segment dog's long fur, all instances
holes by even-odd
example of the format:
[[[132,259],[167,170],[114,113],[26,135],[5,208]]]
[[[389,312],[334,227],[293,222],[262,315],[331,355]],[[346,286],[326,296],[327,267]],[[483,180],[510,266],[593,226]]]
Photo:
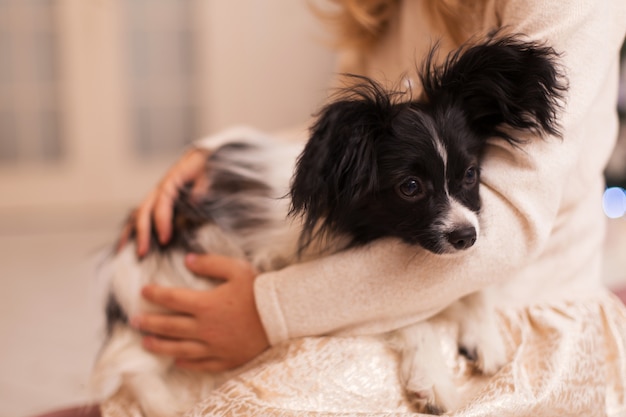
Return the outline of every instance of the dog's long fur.
[[[207,393],[219,382],[220,376],[189,373],[176,369],[169,358],[155,356],[141,349],[140,334],[128,326],[127,317],[154,309],[139,297],[140,287],[148,283],[209,289],[213,284],[192,275],[182,264],[185,251],[218,253],[247,259],[261,271],[274,270],[296,262],[367,243],[383,237],[393,237],[435,253],[452,255],[471,248],[480,237],[480,163],[489,140],[504,140],[514,146],[524,146],[515,131],[558,134],[556,115],[565,87],[555,63],[558,56],[551,48],[513,36],[495,36],[481,43],[469,45],[448,56],[443,65],[435,65],[435,49],[426,60],[420,73],[423,96],[407,100],[407,95],[388,91],[368,78],[354,77],[358,83],[321,110],[304,150],[300,145],[278,145],[256,132],[232,131],[216,138],[216,151],[207,159],[207,173],[211,185],[205,197],[195,201],[183,190],[175,208],[173,243],[153,251],[143,260],[138,262],[130,245],[115,257],[109,304],[109,335],[96,364],[93,383],[102,398],[112,394],[124,385],[133,392],[148,417],[172,417],[196,400],[188,396],[181,381],[191,381]],[[409,398],[420,410],[435,413],[456,408],[459,398],[441,355],[439,342],[427,320],[396,332],[388,340],[401,353],[400,373]],[[477,293],[455,303],[440,313],[460,323],[459,349],[484,373],[493,374],[507,358],[485,294]]]

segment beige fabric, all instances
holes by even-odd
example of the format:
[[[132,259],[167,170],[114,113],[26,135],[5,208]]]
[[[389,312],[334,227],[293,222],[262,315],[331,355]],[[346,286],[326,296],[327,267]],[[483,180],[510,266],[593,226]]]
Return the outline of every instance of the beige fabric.
[[[461,360],[452,353],[453,323],[440,323],[443,343],[450,355],[450,367],[467,393],[465,406],[454,416],[626,416],[626,308],[603,290],[600,282],[601,256],[605,224],[600,202],[603,186],[602,171],[616,139],[618,122],[615,108],[617,89],[618,53],[626,28],[626,3],[622,0],[591,1],[517,0],[485,0],[483,7],[467,8],[466,34],[483,33],[499,25],[546,42],[562,53],[562,61],[571,85],[562,120],[564,139],[533,140],[520,151],[501,144],[491,146],[482,169],[483,235],[475,248],[460,256],[440,257],[388,240],[258,277],[254,293],[264,325],[275,347],[189,412],[191,416],[242,415],[297,416],[408,415],[409,410],[397,381],[396,358],[373,334],[427,318],[461,296],[491,284],[499,289],[501,328],[508,341],[511,362],[490,380],[470,375]],[[435,41],[442,37],[442,54],[456,46],[445,39],[445,26],[429,14],[422,0],[403,1],[388,33],[370,55],[343,54],[340,69],[394,81],[412,74],[415,64]],[[103,406],[104,416],[136,415],[122,394]],[[316,335],[336,335],[332,337],[310,338]]]
[[[458,417],[507,417],[626,416],[626,312],[620,301],[608,293],[582,301],[540,304],[518,310],[500,311],[499,323],[504,334],[511,362],[490,378],[474,375],[465,360],[456,354],[455,323],[438,322],[437,327],[448,363],[463,397],[461,408],[447,415]],[[383,340],[373,337],[322,337],[300,339],[274,347],[208,397],[199,400],[198,405],[185,415],[192,417],[213,416],[283,416],[287,417],[348,416],[401,416],[418,415],[411,410],[398,379],[396,355]],[[124,392],[102,405],[103,417],[141,417],[137,405]]]

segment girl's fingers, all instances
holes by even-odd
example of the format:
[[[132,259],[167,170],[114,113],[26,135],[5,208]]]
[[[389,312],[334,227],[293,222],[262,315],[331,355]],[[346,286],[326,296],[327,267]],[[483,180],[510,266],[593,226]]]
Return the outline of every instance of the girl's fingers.
[[[142,290],[142,295],[145,299],[166,309],[173,311],[191,315],[194,315],[201,310],[205,302],[207,292],[185,288],[171,287],[163,287],[155,285],[147,285]]]
[[[192,340],[177,340],[167,339],[151,336],[145,336],[142,341],[143,347],[149,351],[158,354],[170,356],[176,358],[189,360],[190,359],[201,359],[210,357],[209,347],[205,344],[201,342]]]
[[[192,198],[196,200],[206,195],[210,185],[210,181],[206,175],[200,175],[195,181],[192,188],[191,193]]]
[[[135,222],[136,238],[136,245],[137,255],[141,257],[145,256],[149,249],[151,230],[151,213],[156,195],[156,191],[152,191],[136,212]]]
[[[200,276],[209,277],[222,280],[230,280],[234,277],[245,276],[254,276],[253,268],[248,262],[235,258],[209,253],[211,254],[188,254],[185,259],[185,264],[190,271]]]
[[[208,151],[198,148],[194,148],[187,153],[180,161],[178,165],[179,167],[175,171],[179,173],[180,178],[185,182],[196,178],[200,175],[204,173],[206,166],[207,159],[210,154]]]
[[[207,152],[199,149],[192,149],[185,154],[168,173],[157,189],[157,196],[151,211],[160,242],[165,243],[170,240],[171,234],[174,201],[179,196],[179,190],[189,182],[195,182],[204,176],[204,172],[206,168]]]
[[[169,171],[158,186],[148,196],[137,210],[134,224],[136,232],[137,254],[141,258],[148,253],[153,221],[161,243],[167,243],[171,237],[172,227],[173,206],[181,188],[188,182],[194,182],[204,175],[206,168],[206,162],[209,152],[199,149],[192,149],[181,158]]]
[[[158,336],[171,339],[195,339],[198,334],[198,328],[196,320],[190,316],[158,314],[147,314],[131,319],[131,325],[136,329]]]
[[[171,236],[173,210],[174,202],[178,195],[180,187],[173,181],[166,181],[159,189],[158,196],[156,197],[152,213],[155,226],[160,241],[163,245],[168,242]]]

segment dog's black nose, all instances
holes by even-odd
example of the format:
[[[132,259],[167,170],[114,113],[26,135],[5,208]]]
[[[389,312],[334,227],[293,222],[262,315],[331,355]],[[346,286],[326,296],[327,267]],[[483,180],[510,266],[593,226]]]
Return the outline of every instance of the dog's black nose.
[[[475,227],[465,227],[458,229],[454,230],[447,235],[447,238],[449,242],[455,249],[459,250],[463,250],[469,248],[474,245],[477,237]]]

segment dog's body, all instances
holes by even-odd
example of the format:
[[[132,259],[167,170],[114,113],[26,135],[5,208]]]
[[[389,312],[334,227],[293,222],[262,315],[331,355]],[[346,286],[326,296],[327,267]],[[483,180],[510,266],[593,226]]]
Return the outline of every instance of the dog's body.
[[[563,88],[553,62],[556,55],[552,49],[504,36],[460,51],[436,68],[431,54],[421,74],[424,96],[417,100],[403,101],[371,81],[357,77],[363,83],[349,90],[349,94],[323,108],[305,146],[277,144],[255,132],[234,132],[217,138],[215,151],[207,160],[210,189],[200,202],[183,195],[175,209],[173,242],[137,262],[129,245],[114,260],[109,311],[109,337],[100,356],[94,374],[95,385],[103,396],[111,395],[123,384],[132,391],[149,417],[173,416],[195,401],[180,390],[180,378],[196,378],[195,385],[210,390],[219,382],[220,375],[189,375],[174,368],[171,359],[154,356],[141,348],[140,335],[128,326],[126,317],[155,308],[140,300],[139,289],[147,283],[209,289],[213,284],[185,270],[182,259],[186,251],[219,253],[249,260],[259,271],[272,270],[389,236],[448,257],[472,247],[480,236],[480,205],[479,190],[480,163],[488,139],[496,137],[516,145],[518,140],[503,128],[556,133],[555,113]],[[400,352],[400,375],[409,397],[422,411],[439,412],[457,407],[459,398],[440,351],[440,343],[427,320],[397,331],[387,339]],[[491,375],[507,358],[485,293],[477,293],[458,301],[440,313],[460,324],[459,346],[481,371]]]
[[[97,398],[106,398],[113,394],[123,385],[134,394],[147,417],[174,417],[198,401],[189,392],[207,393],[220,382],[220,375],[195,373],[175,368],[170,358],[154,355],[142,349],[141,334],[129,327],[126,319],[141,312],[160,311],[139,296],[141,287],[150,283],[167,286],[192,288],[201,290],[211,288],[218,284],[207,279],[194,276],[184,265],[184,257],[187,252],[214,253],[248,260],[260,271],[278,269],[297,260],[298,230],[285,220],[289,202],[284,197],[288,192],[288,186],[295,159],[303,147],[299,145],[276,146],[258,132],[247,129],[236,129],[224,133],[214,139],[218,148],[207,160],[209,178],[211,182],[210,196],[202,201],[192,201],[187,193],[176,201],[173,235],[171,241],[164,246],[152,241],[153,250],[140,263],[136,258],[134,245],[127,245],[113,260],[111,266],[111,293],[107,308],[108,340],[100,353],[92,377],[92,385]],[[192,383],[195,390],[187,389]]]

